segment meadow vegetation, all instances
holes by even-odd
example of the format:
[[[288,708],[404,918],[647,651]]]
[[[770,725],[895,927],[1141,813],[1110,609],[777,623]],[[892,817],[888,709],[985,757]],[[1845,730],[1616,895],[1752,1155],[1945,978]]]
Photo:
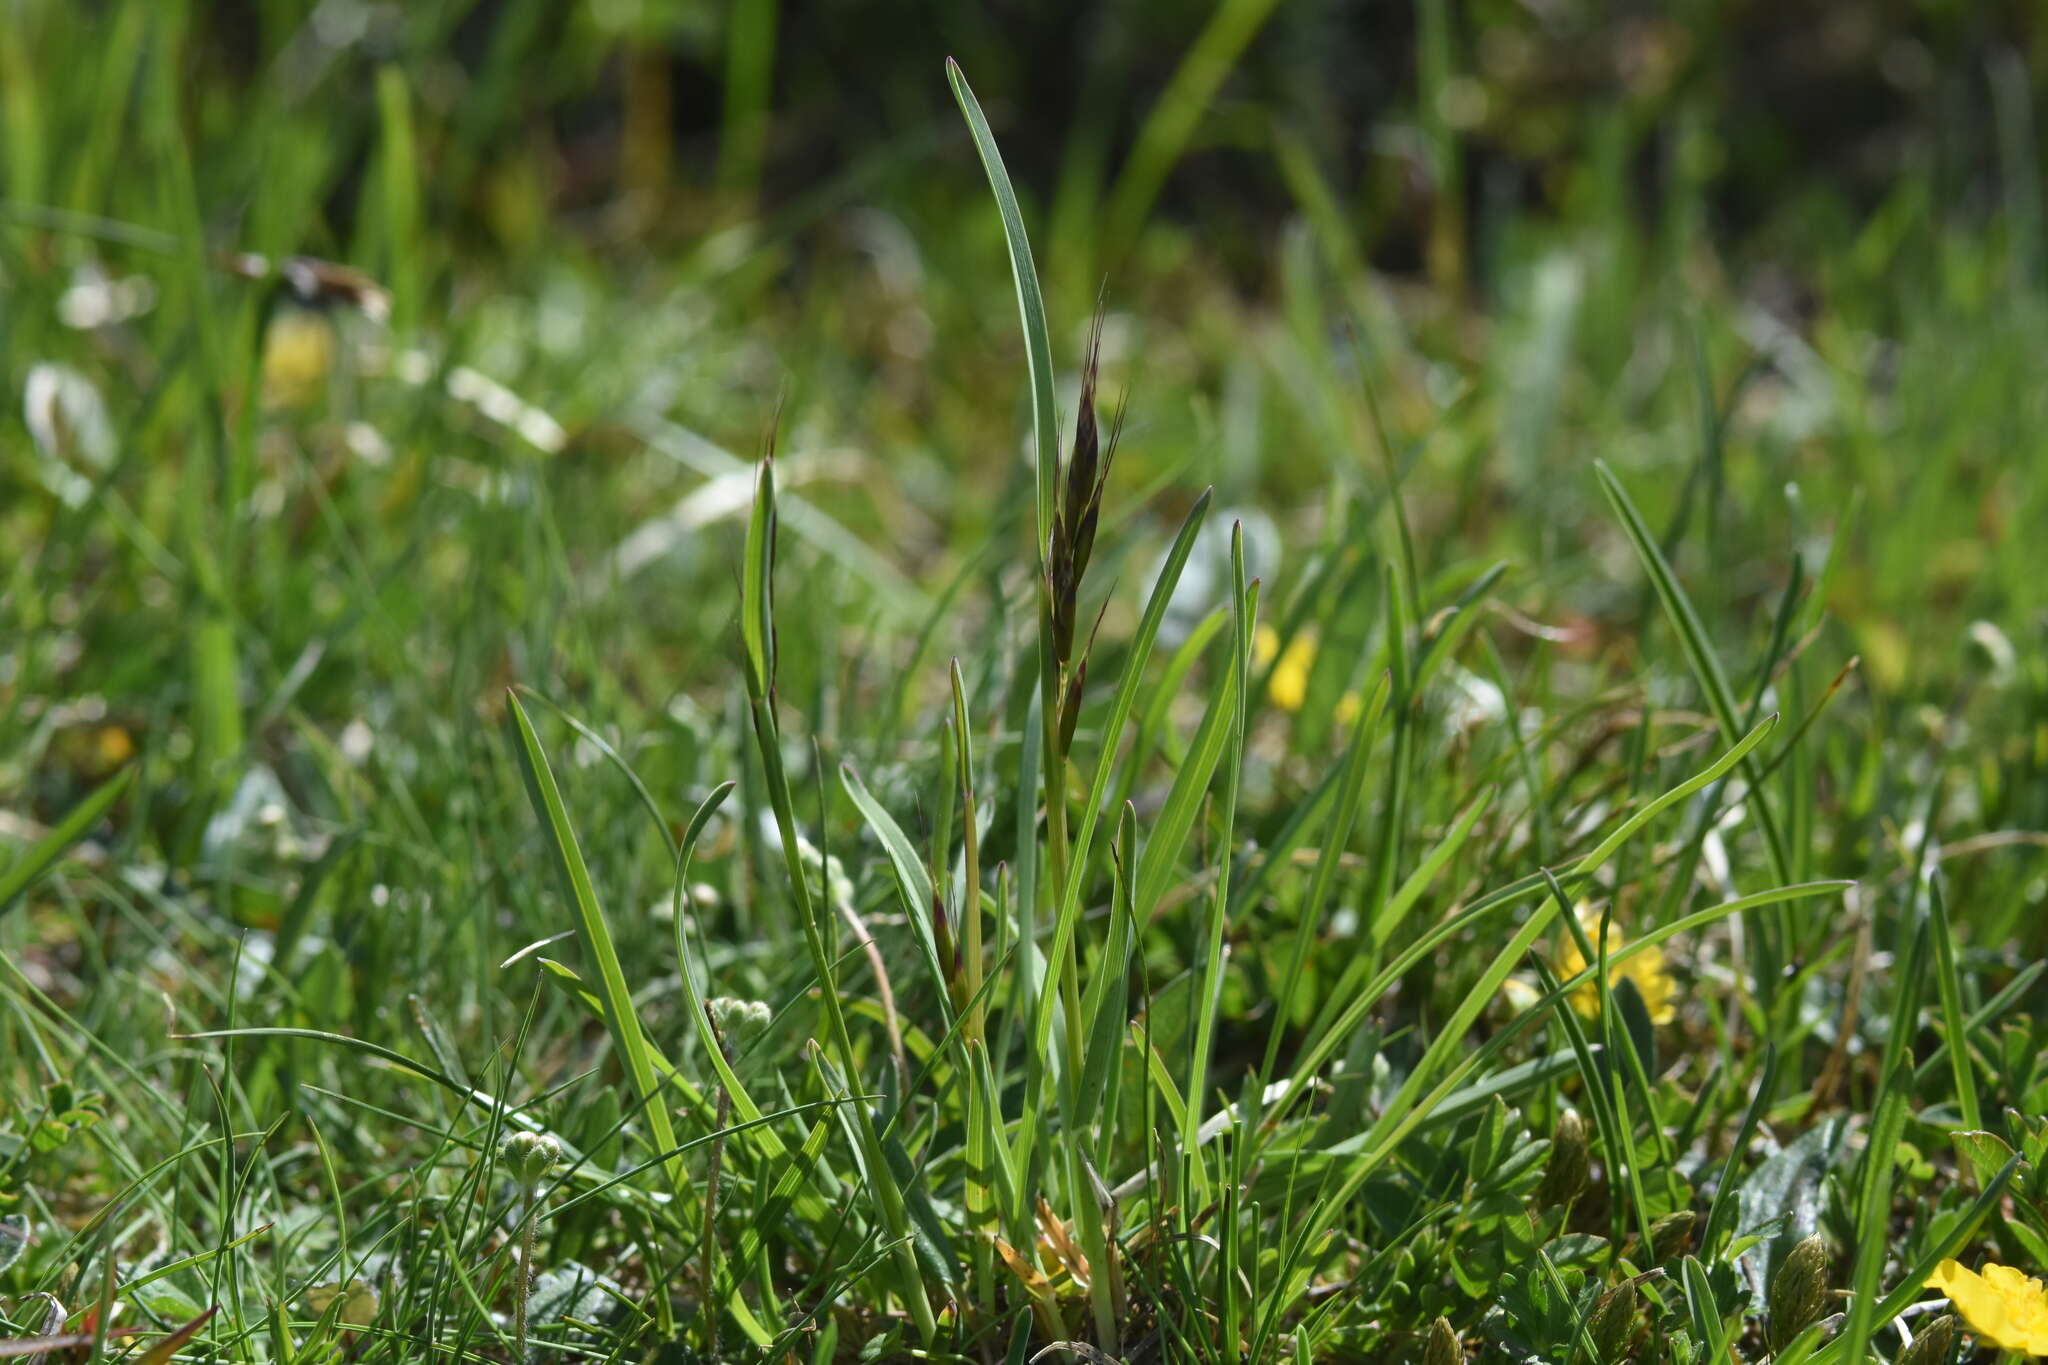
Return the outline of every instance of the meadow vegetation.
[[[805,8],[652,5],[256,3],[235,7],[25,5],[0,40],[0,910],[0,1353],[67,1361],[1332,1361],[1912,1365],[2048,1350],[2048,986],[2047,258],[2039,133],[2048,33],[2023,10],[1928,5],[1910,24],[1854,3],[1861,62],[1913,98],[1842,166],[1744,94],[1766,18],[1705,4],[1688,21],[1428,0],[1367,23],[1388,88],[1333,81],[1310,7],[1227,0],[1188,27],[1132,5],[1048,135],[1038,51],[978,19],[834,105]],[[682,52],[703,61],[723,102],[678,134]],[[1281,86],[1296,61],[1306,90],[1375,123],[1342,138]],[[831,112],[909,110],[865,142]],[[1175,35],[1165,70],[1131,54],[1152,33]]]

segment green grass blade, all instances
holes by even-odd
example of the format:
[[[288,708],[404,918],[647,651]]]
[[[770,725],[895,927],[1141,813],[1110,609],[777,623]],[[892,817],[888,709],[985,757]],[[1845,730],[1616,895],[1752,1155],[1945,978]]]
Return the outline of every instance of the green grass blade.
[[[760,463],[753,506],[746,532],[743,556],[741,628],[744,657],[749,674],[749,691],[755,696],[768,696],[775,676],[772,588],[772,565],[775,537],[775,495],[772,458],[764,458]]]
[[[606,1023],[623,1064],[645,1109],[656,1149],[667,1151],[678,1145],[618,954],[544,750],[516,692],[507,691],[507,719],[512,747],[535,813],[541,824],[564,892],[576,912],[579,943],[587,957],[597,967]],[[689,1189],[687,1174],[679,1158],[672,1158],[665,1168],[673,1189],[681,1196]]]
[[[1709,1210],[1699,1242],[1700,1253],[1711,1259],[1719,1254],[1722,1232],[1730,1230],[1727,1225],[1736,1207],[1733,1196],[1740,1183],[1736,1176],[1737,1165],[1745,1154],[1775,1090],[1778,1056],[1776,1044],[1766,1042],[1757,1086],[1739,1127]]]
[[[1178,162],[1224,79],[1277,5],[1279,0],[1221,0],[1146,119],[1108,198],[1106,239],[1112,252],[1121,252],[1131,246],[1174,165]]]
[[[1100,755],[1087,799],[1075,828],[1071,866],[1061,905],[1062,922],[1079,900],[1094,834],[1118,754],[1118,748],[1161,625],[1210,504],[1213,490],[1205,488],[1187,513],[1156,578],[1136,631],[1130,642],[1123,669],[1100,740]]]
[[[1293,1001],[1302,976],[1310,942],[1318,935],[1330,899],[1341,855],[1350,838],[1363,800],[1367,761],[1391,687],[1391,674],[1383,672],[1366,707],[1355,723],[1341,773],[1336,806],[1324,835],[1305,901],[1305,907],[1281,987],[1281,994],[1260,1072],[1262,1081],[1269,1080],[1277,1063],[1280,1044],[1293,1013]]]
[[[15,857],[0,874],[0,916],[4,916],[27,890],[61,860],[66,853],[84,839],[132,782],[138,769],[132,763],[101,784],[69,810],[62,819],[41,838]]]
[[[1860,1362],[1877,1324],[1878,1291],[1883,1267],[1891,1248],[1888,1232],[1892,1213],[1892,1194],[1899,1143],[1905,1132],[1911,1083],[1911,1061],[1903,1061],[1886,1076],[1876,1100],[1861,1165],[1856,1218],[1856,1255],[1851,1281],[1851,1301],[1846,1323],[1838,1343],[1841,1359]]]
[[[1058,423],[1055,402],[1051,353],[1045,308],[1027,234],[1015,192],[985,116],[958,64],[948,57],[945,69],[996,198],[1008,247],[1027,359],[1034,435],[1036,486],[1036,554],[1042,564],[1051,534],[1058,460]]]
[[[934,891],[925,867],[899,825],[875,798],[850,763],[840,765],[841,785],[881,842],[891,864],[908,922],[927,967],[944,1022],[949,1028],[953,1018],[948,987],[949,974],[940,957],[932,922]]]
[[[1955,941],[1942,888],[1942,879],[1938,872],[1928,882],[1932,942],[1935,953],[1935,977],[1948,1045],[1947,1051],[1964,1128],[1971,1130],[1984,1128],[1982,1110],[1970,1062],[1969,1032],[1963,1011]]]
[[[1668,562],[1620,481],[1602,461],[1593,466],[1601,487],[1649,576],[1725,739],[1734,742],[1742,732],[1734,691],[1707,634],[1707,630]],[[1790,855],[1767,798],[1752,776],[1747,801],[1764,835],[1774,873],[1781,882],[1795,880]]]
[[[2003,1198],[2006,1189],[2024,1161],[2023,1153],[2015,1153],[1968,1206],[1954,1215],[1942,1235],[1935,1238],[1920,1258],[1887,1294],[1868,1310],[1863,1339],[1866,1343],[1875,1332],[1892,1321],[1906,1307],[1923,1294],[1927,1280],[1942,1260],[1954,1256]],[[1862,1358],[1849,1352],[1847,1331],[1814,1355],[1815,1365],[1833,1365]]]

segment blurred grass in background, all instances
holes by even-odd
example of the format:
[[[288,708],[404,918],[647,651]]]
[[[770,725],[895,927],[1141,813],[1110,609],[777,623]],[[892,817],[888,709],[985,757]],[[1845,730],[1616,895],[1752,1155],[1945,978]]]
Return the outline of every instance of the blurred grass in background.
[[[1042,270],[1069,361],[1097,293],[1108,299],[1107,386],[1133,394],[1129,486],[1182,501],[1203,483],[1302,525],[1369,486],[1372,440],[1354,392],[1360,356],[1380,388],[1432,560],[1493,553],[1522,565],[1520,607],[1605,617],[1613,536],[1587,524],[1589,455],[1653,477],[1643,494],[1660,526],[1697,468],[1699,536],[1677,550],[1715,615],[1764,611],[1786,548],[1863,502],[1829,605],[1881,696],[1943,696],[1969,619],[2034,622],[2044,599],[2025,526],[2039,522],[2043,255],[2038,110],[2048,79],[2048,29],[2027,4],[1823,5],[1279,5],[933,8],[889,18],[828,7],[667,3],[322,4],[24,6],[4,33],[7,347],[14,392],[48,364],[40,402],[88,406],[5,460],[16,726],[61,654],[133,681],[84,690],[126,694],[188,646],[211,662],[213,698],[154,699],[217,759],[243,742],[245,712],[317,648],[289,701],[345,722],[353,659],[375,670],[419,629],[463,631],[479,618],[429,601],[426,586],[526,614],[518,669],[562,661],[610,629],[552,599],[568,580],[632,637],[606,646],[608,681],[654,703],[723,628],[686,584],[726,582],[731,550],[717,535],[629,535],[698,485],[757,448],[778,404],[835,521],[880,550],[822,531],[882,620],[911,622],[1018,506],[1019,353],[999,291],[1001,237],[937,73],[947,51],[975,71],[1040,234]],[[344,260],[390,290],[388,331],[342,307],[314,316],[216,266],[232,250]],[[560,502],[552,545],[473,506],[518,491]],[[465,686],[488,687],[484,640],[446,643]],[[710,490],[682,517],[725,526],[738,501]],[[155,629],[163,615],[201,624],[202,645]],[[73,505],[95,479],[111,516]]]

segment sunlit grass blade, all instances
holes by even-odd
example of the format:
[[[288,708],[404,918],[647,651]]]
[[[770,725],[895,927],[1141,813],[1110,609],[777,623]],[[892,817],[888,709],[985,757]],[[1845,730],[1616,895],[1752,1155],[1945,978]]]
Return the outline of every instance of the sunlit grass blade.
[[[1058,423],[1054,397],[1052,358],[1044,303],[1023,217],[1011,181],[985,116],[958,64],[948,57],[945,71],[988,177],[1001,216],[1019,309],[1028,367],[1036,460],[1036,554],[1043,559],[1051,535],[1058,461]]]
[[[1705,626],[1622,484],[1602,461],[1593,465],[1601,487],[1650,578],[1725,739],[1734,743],[1743,731],[1733,689],[1710,640]],[[1795,880],[1791,858],[1766,794],[1756,784],[1752,775],[1747,801],[1762,831],[1774,872],[1780,882]],[[1759,990],[1768,993],[1772,983],[1759,982]]]
[[[882,844],[892,868],[909,927],[927,967],[944,1023],[950,1027],[952,1012],[949,990],[950,970],[941,960],[932,922],[935,893],[925,867],[899,825],[879,803],[850,764],[840,766],[841,785]]]
[[[749,525],[742,576],[742,642],[747,661],[746,682],[752,728],[792,899],[814,972],[830,1050],[837,1055],[841,1092],[854,1095],[858,1061],[838,988],[830,916],[812,895],[800,852],[794,802],[783,763],[775,697],[776,638],[773,602],[774,492],[772,461],[764,458]],[[924,1288],[909,1211],[868,1106],[858,1102],[847,1105],[839,1116],[849,1129],[892,1250],[895,1288],[909,1306],[921,1339],[931,1341],[938,1333],[937,1322]],[[813,1062],[825,1069],[831,1064],[825,1056],[814,1054]]]
[[[1929,913],[1935,956],[1935,979],[1957,1102],[1965,1129],[1978,1130],[1984,1127],[1976,1080],[1972,1072],[1969,1033],[1963,1010],[1955,938],[1949,917],[1940,872],[1929,879]]]
[[[579,943],[598,974],[605,1019],[621,1061],[645,1109],[655,1147],[665,1151],[678,1145],[620,960],[550,766],[539,739],[516,693],[507,691],[507,721],[512,748],[565,895],[576,914]],[[688,1190],[687,1173],[677,1159],[665,1167],[671,1186],[680,1196]]]

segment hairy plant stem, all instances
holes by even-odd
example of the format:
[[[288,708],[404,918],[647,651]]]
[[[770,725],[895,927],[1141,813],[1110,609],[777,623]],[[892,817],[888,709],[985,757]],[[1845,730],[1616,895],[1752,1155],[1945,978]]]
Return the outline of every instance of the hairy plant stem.
[[[515,1338],[517,1359],[522,1363],[527,1359],[528,1347],[529,1300],[531,1295],[537,1240],[537,1188],[530,1183],[525,1186],[522,1198],[519,1256],[515,1288],[514,1311]]]
[[[708,1156],[703,1197],[704,1213],[701,1239],[702,1257],[702,1289],[705,1323],[705,1348],[708,1358],[716,1359],[718,1353],[719,1315],[717,1309],[716,1276],[719,1250],[716,1235],[716,1219],[725,1130],[729,1124],[732,1103],[730,1093],[720,1080],[717,1085],[714,1133]],[[732,1049],[707,1003],[704,1008],[714,1038],[729,1067],[734,1061]]]

